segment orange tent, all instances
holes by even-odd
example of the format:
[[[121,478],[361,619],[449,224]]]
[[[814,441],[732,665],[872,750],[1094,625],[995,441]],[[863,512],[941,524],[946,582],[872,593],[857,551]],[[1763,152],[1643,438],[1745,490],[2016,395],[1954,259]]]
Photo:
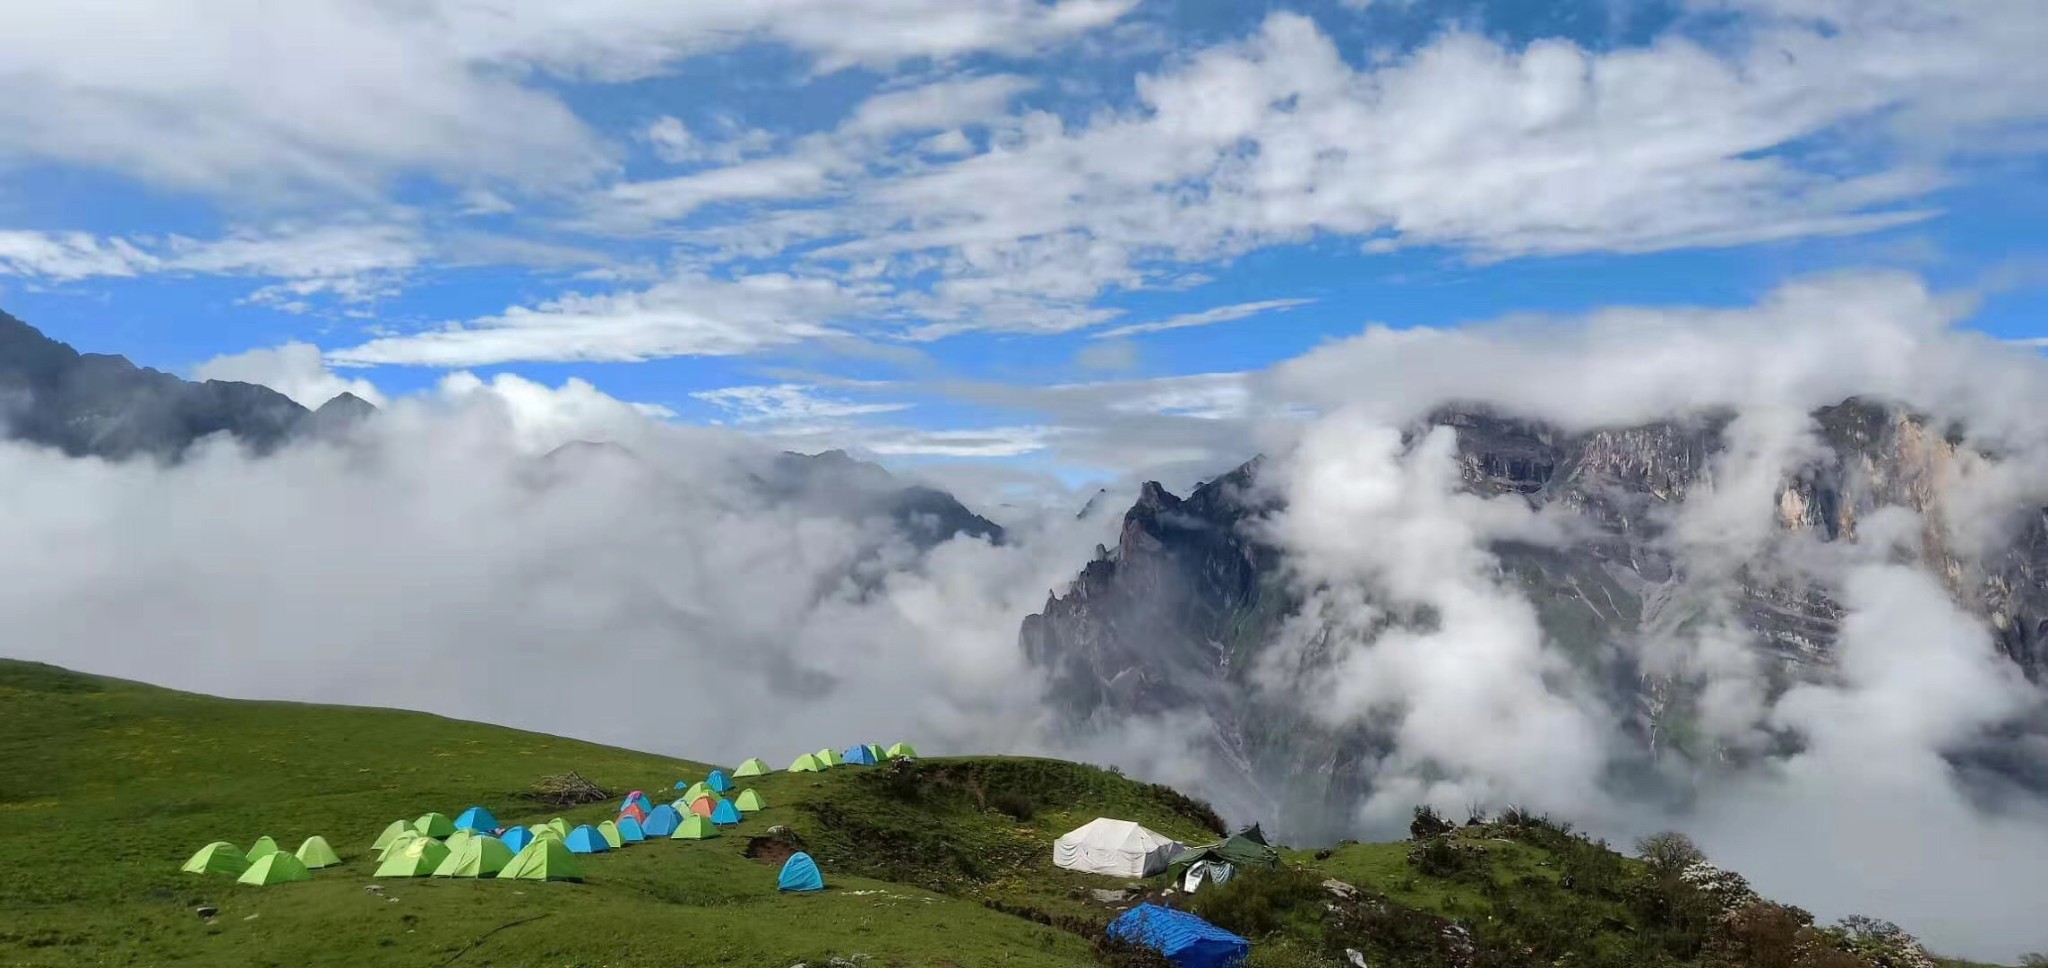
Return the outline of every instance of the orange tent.
[[[638,823],[643,823],[647,818],[647,811],[636,802],[627,807],[619,813],[620,818],[631,817]]]
[[[691,813],[708,818],[712,816],[715,806],[712,797],[702,797],[688,805]]]

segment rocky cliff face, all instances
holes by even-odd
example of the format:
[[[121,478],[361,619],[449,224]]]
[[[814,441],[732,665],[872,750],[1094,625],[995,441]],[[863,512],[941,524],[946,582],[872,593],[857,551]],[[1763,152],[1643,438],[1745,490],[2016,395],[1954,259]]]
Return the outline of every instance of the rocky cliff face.
[[[1197,713],[1213,726],[1215,760],[1246,781],[1218,794],[1226,809],[1277,819],[1292,837],[1336,836],[1344,831],[1323,806],[1357,797],[1371,785],[1366,763],[1385,750],[1381,739],[1365,728],[1339,734],[1316,725],[1284,699],[1253,687],[1249,670],[1282,623],[1301,606],[1279,550],[1262,541],[1254,522],[1277,506],[1277,497],[1257,487],[1261,463],[1254,461],[1180,499],[1149,483],[1127,515],[1116,548],[1101,548],[1073,585],[1022,624],[1021,646],[1053,679],[1055,700],[1080,722],[1107,726],[1126,716],[1170,712]],[[1462,486],[1474,494],[1523,496],[1532,506],[1570,512],[1586,533],[1563,548],[1503,543],[1493,548],[1503,574],[1534,603],[1546,633],[1623,710],[1648,752],[1716,756],[1689,736],[1687,682],[1645,667],[1632,644],[1713,619],[1739,629],[1780,683],[1825,672],[1843,611],[1826,589],[1760,555],[1711,569],[1677,555],[1669,532],[1686,500],[1713,486],[1719,457],[1729,448],[1730,415],[1574,434],[1473,408],[1449,408],[1430,415],[1409,439],[1438,424],[1456,430]],[[2048,670],[2048,519],[2038,512],[2020,517],[2006,546],[1981,556],[1956,549],[1940,524],[1939,491],[1960,456],[1955,440],[1903,409],[1855,400],[1812,414],[1825,453],[1805,462],[1777,488],[1778,536],[1854,541],[1860,524],[1882,508],[1900,507],[1919,517],[1926,566],[1995,631],[2001,650],[2038,682]]]
[[[6,437],[56,448],[70,455],[124,459],[141,455],[175,461],[199,439],[225,432],[259,452],[267,452],[297,435],[336,433],[376,408],[346,393],[313,412],[265,386],[219,381],[196,383],[133,364],[121,356],[81,353],[0,311],[0,430]]]

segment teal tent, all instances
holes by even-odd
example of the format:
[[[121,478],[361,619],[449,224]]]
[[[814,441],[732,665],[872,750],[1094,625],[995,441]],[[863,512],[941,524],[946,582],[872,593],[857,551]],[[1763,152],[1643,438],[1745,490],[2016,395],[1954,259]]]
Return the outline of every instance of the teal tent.
[[[778,890],[788,892],[813,892],[822,890],[824,885],[821,874],[816,864],[806,852],[797,852],[788,858],[781,870],[778,882]]]

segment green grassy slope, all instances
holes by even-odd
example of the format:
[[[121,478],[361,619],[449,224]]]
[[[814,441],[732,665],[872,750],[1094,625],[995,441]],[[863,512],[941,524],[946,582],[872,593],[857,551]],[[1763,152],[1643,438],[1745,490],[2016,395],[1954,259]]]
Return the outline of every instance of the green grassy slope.
[[[0,965],[721,965],[782,967],[864,955],[871,966],[1147,964],[1095,948],[1104,924],[1128,901],[1101,901],[1093,891],[1134,887],[1157,898],[1168,880],[1129,884],[1053,868],[1052,839],[1098,815],[1132,819],[1193,844],[1214,839],[1222,824],[1206,807],[1169,790],[1078,764],[1023,758],[963,758],[752,779],[771,807],[715,841],[657,841],[580,859],[585,884],[374,878],[369,843],[391,820],[485,804],[505,823],[600,822],[632,788],[667,801],[676,779],[702,779],[709,766],[531,733],[391,710],[221,700],[0,659]],[[1549,825],[1460,827],[1439,840],[1448,853],[1422,863],[1413,843],[1346,844],[1325,852],[1283,851],[1284,867],[1193,898],[1195,910],[1256,940],[1253,968],[1342,964],[1342,948],[1362,944],[1376,965],[1714,965],[1698,949],[1701,932],[1643,865]],[[190,852],[215,839],[244,845],[267,833],[288,850],[313,833],[328,837],[345,861],[307,883],[255,888],[177,870]],[[782,825],[820,862],[829,886],[821,895],[780,895],[774,865],[746,857],[748,840]],[[557,811],[524,797],[538,778],[573,770],[616,794],[610,802]],[[1475,958],[1447,956],[1446,938],[1461,932],[1476,943]],[[1360,888],[1356,900],[1333,904],[1326,877]]]
[[[1090,961],[1089,946],[1077,936],[994,912],[973,901],[849,874],[829,846],[817,852],[831,889],[822,895],[778,895],[775,867],[742,857],[747,837],[779,822],[805,827],[802,803],[852,781],[846,774],[770,776],[757,785],[771,805],[731,835],[704,843],[662,840],[583,860],[585,884],[374,878],[369,844],[391,819],[485,803],[506,823],[544,821],[557,813],[519,799],[537,777],[574,770],[609,790],[645,789],[658,798],[679,777],[703,778],[705,765],[415,713],[213,699],[12,661],[0,666],[0,965],[439,965],[665,965],[676,964],[783,965],[867,953],[879,964],[1066,965]],[[217,838],[245,846],[266,833],[290,850],[309,834],[325,835],[345,859],[343,867],[316,872],[313,883],[254,888],[177,871],[190,852]],[[609,818],[617,802],[561,811],[573,824]],[[210,925],[193,912],[202,904],[221,910]]]

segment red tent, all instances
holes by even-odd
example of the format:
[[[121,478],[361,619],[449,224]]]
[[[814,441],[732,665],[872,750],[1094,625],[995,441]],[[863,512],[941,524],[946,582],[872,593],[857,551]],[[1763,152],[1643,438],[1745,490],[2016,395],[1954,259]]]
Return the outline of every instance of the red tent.
[[[619,815],[621,818],[630,817],[634,819],[637,823],[641,823],[646,820],[648,815],[646,810],[641,807],[636,801],[621,811]]]

